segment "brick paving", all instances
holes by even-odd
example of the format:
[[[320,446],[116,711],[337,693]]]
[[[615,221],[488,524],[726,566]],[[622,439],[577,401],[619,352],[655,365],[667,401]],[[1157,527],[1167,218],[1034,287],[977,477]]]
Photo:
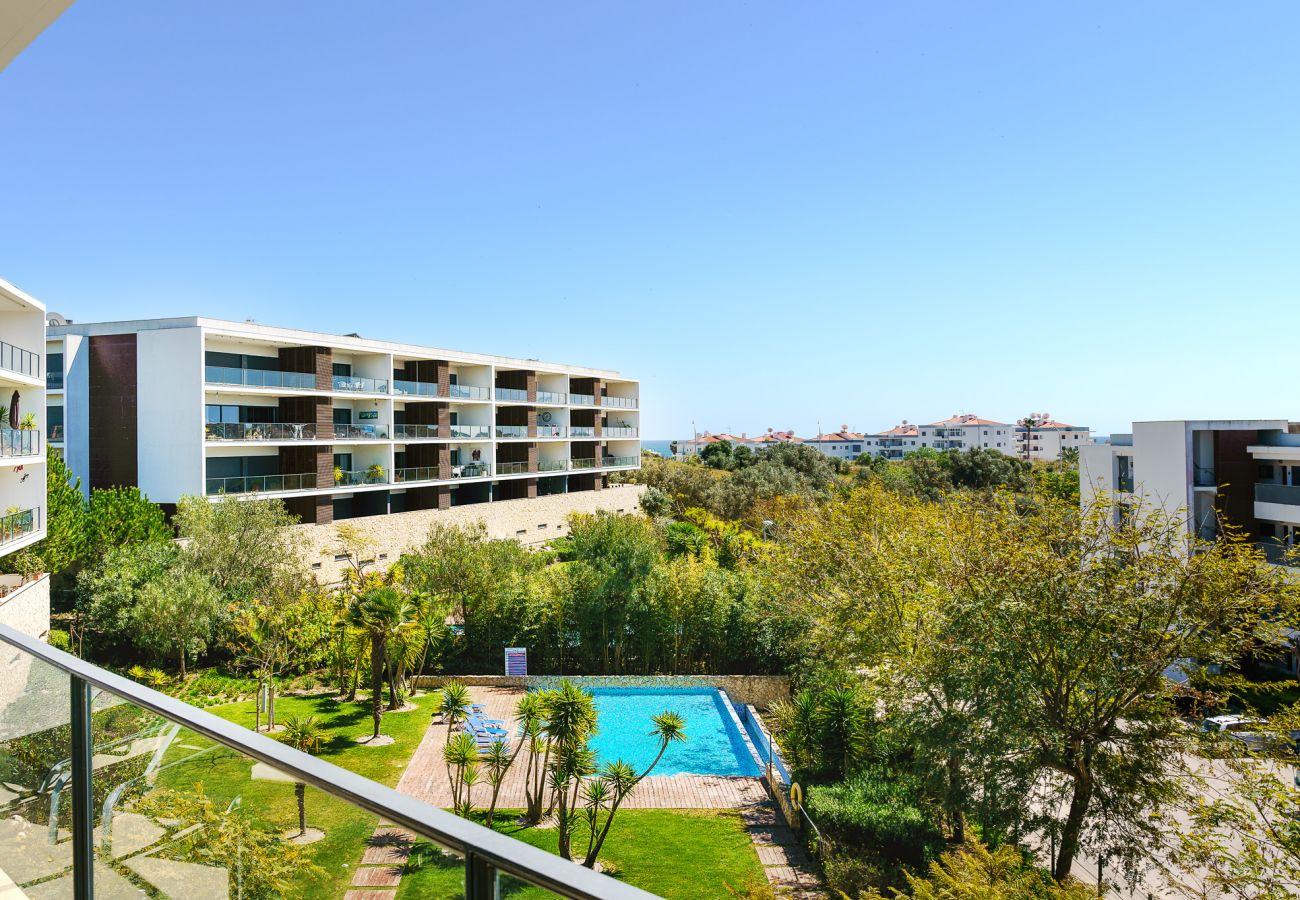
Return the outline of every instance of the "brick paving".
[[[742,810],[741,815],[764,870],[766,878],[778,897],[794,900],[808,900],[827,897],[814,867],[793,833],[781,819],[773,802],[765,801]]]

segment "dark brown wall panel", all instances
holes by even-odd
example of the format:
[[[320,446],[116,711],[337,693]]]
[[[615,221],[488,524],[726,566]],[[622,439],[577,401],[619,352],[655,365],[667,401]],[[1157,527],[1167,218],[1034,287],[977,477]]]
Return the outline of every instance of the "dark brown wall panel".
[[[137,347],[135,334],[90,336],[88,343],[89,420],[88,424],[89,462],[89,485],[92,489],[138,485],[137,370]]]
[[[1252,430],[1234,431],[1216,431],[1214,435],[1215,480],[1221,486],[1216,497],[1216,509],[1221,520],[1245,531],[1247,537],[1252,537],[1258,531],[1254,514],[1254,486],[1257,479],[1258,465],[1248,452],[1248,447],[1259,442],[1258,431]]]

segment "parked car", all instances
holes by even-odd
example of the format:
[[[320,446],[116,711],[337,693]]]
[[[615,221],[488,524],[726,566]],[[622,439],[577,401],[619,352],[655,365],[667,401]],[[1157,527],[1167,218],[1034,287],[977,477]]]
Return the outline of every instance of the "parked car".
[[[1229,714],[1207,717],[1200,725],[1200,731],[1205,734],[1214,734],[1223,736],[1238,742],[1248,749],[1254,751],[1283,750],[1295,752],[1297,739],[1300,739],[1300,733],[1293,732],[1286,737],[1263,729],[1268,725],[1265,720]]]

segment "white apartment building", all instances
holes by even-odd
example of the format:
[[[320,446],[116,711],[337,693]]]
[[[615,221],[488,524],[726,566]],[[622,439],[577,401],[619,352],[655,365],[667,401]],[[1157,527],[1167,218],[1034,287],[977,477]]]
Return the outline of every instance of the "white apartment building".
[[[56,325],[49,329],[49,353],[58,363],[62,388],[51,395],[51,419],[62,423],[59,445],[86,489],[135,484],[152,500],[168,507],[185,495],[278,497],[305,522],[326,523],[339,519],[605,488],[610,473],[640,467],[639,383],[611,371],[199,317]]]
[[[1062,451],[1070,448],[1079,449],[1091,443],[1091,429],[1085,426],[1073,426],[1053,420],[1048,420],[1031,428],[1021,425],[1014,426],[1014,455],[1024,458],[1051,462],[1060,459]]]
[[[838,459],[855,460],[863,453],[868,451],[868,436],[863,434],[850,431],[847,425],[842,425],[840,431],[818,435],[802,442],[827,456]]]
[[[45,308],[40,302],[6,281],[0,280],[0,421],[0,556],[9,557],[44,538],[46,531],[46,450],[43,438],[46,430],[45,369],[42,356],[45,340]],[[0,623],[41,638],[49,633],[49,585],[47,573],[32,578],[19,575],[0,575]]]

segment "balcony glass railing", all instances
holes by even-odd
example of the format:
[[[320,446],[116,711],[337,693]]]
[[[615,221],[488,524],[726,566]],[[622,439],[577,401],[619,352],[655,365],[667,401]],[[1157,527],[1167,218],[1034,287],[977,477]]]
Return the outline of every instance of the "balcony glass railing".
[[[622,408],[631,409],[636,408],[637,403],[636,399],[611,396],[605,396],[601,398],[601,406],[608,408]]]
[[[283,388],[297,390],[316,390],[316,375],[309,373],[276,371],[215,366],[205,366],[205,382],[211,384],[236,385],[263,388]]]
[[[639,461],[637,457],[633,456],[608,456],[603,459],[602,465],[604,468],[633,466],[637,465]]]
[[[394,483],[402,483],[437,480],[441,477],[439,467],[434,466],[430,467],[410,467],[394,469]]]
[[[610,438],[636,438],[639,430],[635,427],[625,426],[604,426],[602,429],[602,436]]]
[[[315,489],[317,485],[317,473],[296,473],[258,476],[240,476],[206,479],[206,491],[207,495],[230,494],[240,494],[293,491]]]
[[[393,390],[395,394],[417,396],[425,396],[434,397],[439,396],[439,387],[437,383],[421,382],[401,380],[393,380]]]
[[[565,471],[568,467],[568,460],[559,459],[557,460],[540,460],[538,464],[538,472],[544,472]]]
[[[488,463],[476,462],[461,464],[453,464],[451,468],[451,474],[452,478],[470,478],[491,476],[492,472],[492,465]]]
[[[48,440],[51,442],[62,442],[64,439],[64,425],[51,425],[48,430]]]
[[[528,462],[496,462],[496,468],[498,475],[507,475],[527,473],[529,470]]]
[[[596,468],[597,461],[594,459],[573,459],[569,461],[569,466],[570,470],[589,469]]]
[[[419,800],[67,654],[7,626],[0,626],[7,689],[0,693],[1,738],[21,763],[6,765],[0,811],[6,830],[17,837],[6,841],[3,863],[12,896],[288,897],[366,894],[348,887],[355,873],[371,872],[387,878],[402,865],[354,869],[378,820],[400,832],[384,861],[405,858],[404,850],[426,846],[456,896],[477,900],[527,893],[581,900],[649,900],[652,895]],[[337,843],[330,858],[348,860],[341,870],[327,872],[309,863],[312,847],[297,862],[285,858],[294,848],[261,797],[292,798],[295,784],[305,787],[307,817],[329,815],[326,838]]]
[[[47,390],[62,390],[66,384],[63,371],[48,371],[46,375],[46,384]]]
[[[459,424],[450,426],[450,437],[457,439],[476,440],[489,438],[491,434],[490,426],[484,425]]]
[[[41,355],[0,341],[0,368],[22,375],[33,378],[41,378]]]
[[[364,470],[347,470],[335,469],[334,479],[336,486],[351,486],[384,484],[389,483],[387,477],[382,468],[373,471],[369,468]]]
[[[386,379],[379,379],[366,377],[334,375],[332,379],[332,387],[334,391],[359,393],[382,394],[388,393],[390,382]]]
[[[398,424],[393,426],[393,432],[395,440],[415,440],[434,439],[439,436],[439,426],[424,424]]]
[[[536,428],[536,435],[539,437],[565,437],[567,432],[567,427],[562,425],[557,425],[539,424]]]
[[[569,436],[573,438],[588,437],[595,437],[595,430],[594,426],[569,426]]]
[[[479,386],[459,384],[451,384],[449,390],[449,396],[453,399],[486,400],[490,399],[490,392],[488,388]]]
[[[205,438],[209,441],[293,441],[316,440],[318,435],[317,426],[313,423],[228,423],[206,423],[205,428]]]
[[[514,402],[528,402],[528,394],[526,390],[515,389],[499,387],[495,389],[495,396],[498,401],[502,400]]]
[[[497,425],[495,429],[496,436],[499,438],[521,438],[529,436],[529,431],[527,426],[513,425]]]
[[[1300,505],[1300,485],[1289,485],[1269,483],[1256,483],[1255,488],[1255,501],[1291,505]]]
[[[569,403],[572,405],[594,405],[596,401],[595,395],[569,393]]]
[[[8,457],[31,456],[40,453],[40,432],[34,429],[14,429],[5,427],[0,430],[0,456]]]
[[[543,391],[539,390],[536,394],[538,403],[562,405],[567,404],[567,394],[558,392]]]
[[[336,423],[333,426],[333,437],[337,440],[386,440],[389,436],[388,426],[382,424],[372,425],[363,425]]]
[[[7,514],[0,518],[0,547],[29,536],[38,530],[41,526],[41,508],[37,507]]]

